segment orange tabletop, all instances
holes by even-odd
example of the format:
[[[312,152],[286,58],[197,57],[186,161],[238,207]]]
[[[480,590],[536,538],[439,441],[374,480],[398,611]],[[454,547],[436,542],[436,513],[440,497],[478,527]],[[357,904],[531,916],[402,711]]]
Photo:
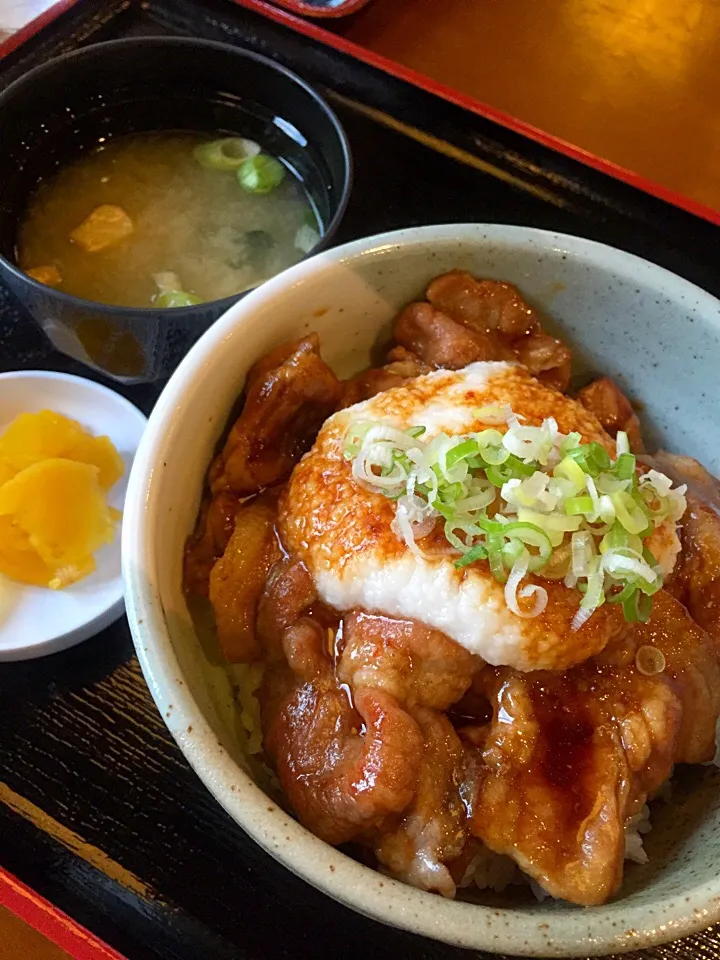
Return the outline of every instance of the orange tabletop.
[[[344,23],[341,29],[346,38],[585,149],[720,211],[720,0],[377,0]]]

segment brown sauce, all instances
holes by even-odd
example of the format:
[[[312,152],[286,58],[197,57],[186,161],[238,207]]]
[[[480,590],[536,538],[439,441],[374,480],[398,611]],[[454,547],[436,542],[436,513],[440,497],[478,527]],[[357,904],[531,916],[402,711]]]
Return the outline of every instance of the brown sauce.
[[[479,726],[489,723],[492,718],[492,708],[489,702],[482,694],[476,692],[471,689],[461,699],[447,710],[446,715],[457,731],[467,726]]]
[[[592,795],[586,788],[587,777],[591,772],[595,726],[585,709],[576,686],[560,681],[533,684],[530,694],[536,719],[540,729],[533,772],[556,790],[565,794],[568,813],[579,820],[584,818],[589,812],[592,804]]]

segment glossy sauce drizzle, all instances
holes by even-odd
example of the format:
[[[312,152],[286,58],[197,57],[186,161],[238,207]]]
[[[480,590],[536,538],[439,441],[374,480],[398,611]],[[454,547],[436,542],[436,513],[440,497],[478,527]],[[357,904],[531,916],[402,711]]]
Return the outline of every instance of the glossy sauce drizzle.
[[[590,811],[592,804],[592,794],[587,788],[587,778],[591,772],[595,727],[583,704],[583,696],[575,686],[560,679],[545,683],[537,682],[531,686],[530,696],[539,730],[535,754],[534,774],[563,794],[568,815],[575,821],[581,821]]]

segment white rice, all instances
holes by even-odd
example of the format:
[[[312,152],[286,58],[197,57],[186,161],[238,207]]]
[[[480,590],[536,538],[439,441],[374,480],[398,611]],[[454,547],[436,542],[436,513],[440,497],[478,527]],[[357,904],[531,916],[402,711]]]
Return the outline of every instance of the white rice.
[[[260,661],[248,664],[231,664],[228,668],[233,686],[234,695],[238,705],[242,727],[247,735],[247,751],[249,755],[254,756],[262,753],[262,733],[260,707],[256,694],[262,681],[265,666]]]
[[[643,835],[649,832],[652,828],[650,822],[650,809],[645,804],[641,810],[627,821],[625,827],[625,859],[638,863],[643,864],[648,862],[648,856],[643,845]]]
[[[527,878],[511,858],[495,853],[483,846],[475,855],[467,866],[463,876],[458,884],[458,888],[466,888],[473,885],[480,889],[491,889],[497,892],[502,892],[510,885],[527,883]]]

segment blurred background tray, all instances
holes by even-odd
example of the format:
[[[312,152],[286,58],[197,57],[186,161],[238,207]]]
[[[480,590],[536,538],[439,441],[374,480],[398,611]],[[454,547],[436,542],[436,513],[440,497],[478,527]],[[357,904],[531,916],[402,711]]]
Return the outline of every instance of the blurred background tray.
[[[299,30],[485,115],[636,185],[720,222],[720,167],[714,162],[718,149],[720,99],[717,66],[720,56],[720,4],[715,0],[672,0],[642,4],[611,0],[374,0],[351,16],[316,22],[295,16],[265,0],[235,0],[240,4],[277,18]]]
[[[337,955],[347,960],[398,960],[459,960],[477,956],[369,922],[328,899],[285,871],[250,841],[206,792],[171,739],[152,701],[135,658],[126,622],[122,621],[87,644],[39,662],[3,665],[0,677],[0,864],[132,960],[284,960],[308,960]],[[25,34],[0,63],[0,88],[47,57],[93,41],[151,34],[193,35],[247,46],[289,65],[327,95],[346,127],[356,159],[356,184],[338,242],[389,229],[436,222],[487,221],[517,223],[583,235],[637,253],[720,295],[717,257],[720,228],[491,121],[227,0],[78,0],[36,35]],[[54,352],[41,334],[0,289],[0,369],[47,368],[88,374],[78,364]],[[720,957],[720,934],[712,931],[643,953],[644,960],[713,960]],[[144,386],[122,391],[147,412],[151,409],[160,386]]]

